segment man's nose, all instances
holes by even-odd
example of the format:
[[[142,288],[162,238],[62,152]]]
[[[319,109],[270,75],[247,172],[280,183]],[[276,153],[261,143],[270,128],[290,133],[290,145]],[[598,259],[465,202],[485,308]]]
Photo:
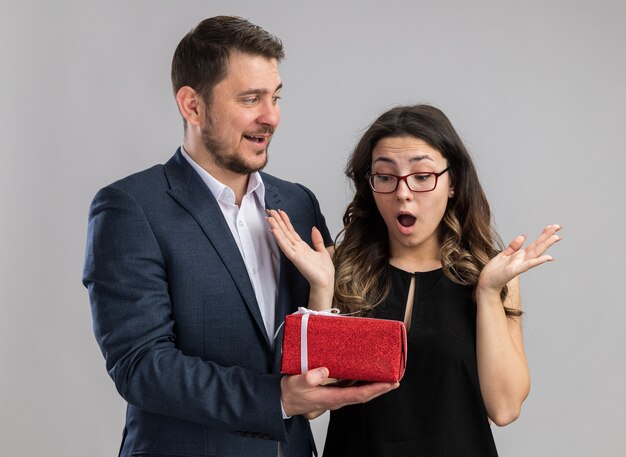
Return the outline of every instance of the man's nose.
[[[259,123],[268,125],[276,129],[280,121],[280,107],[275,101],[271,101],[263,104],[262,110],[258,118]]]

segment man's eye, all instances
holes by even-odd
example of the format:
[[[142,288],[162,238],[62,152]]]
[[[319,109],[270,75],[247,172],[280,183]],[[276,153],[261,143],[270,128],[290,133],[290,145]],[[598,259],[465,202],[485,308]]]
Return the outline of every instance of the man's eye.
[[[255,97],[253,97],[249,98],[243,99],[243,103],[250,105],[254,104],[259,100]]]
[[[278,101],[282,98],[279,96],[274,96],[272,99],[272,100],[274,104],[278,103]]]

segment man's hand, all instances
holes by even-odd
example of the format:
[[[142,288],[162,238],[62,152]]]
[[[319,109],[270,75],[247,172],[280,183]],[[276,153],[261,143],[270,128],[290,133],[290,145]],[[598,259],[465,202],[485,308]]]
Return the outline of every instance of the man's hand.
[[[400,383],[370,383],[358,386],[342,387],[323,386],[323,382],[329,377],[329,370],[323,366],[309,371],[301,375],[284,376],[281,381],[281,398],[283,409],[288,416],[305,414],[320,411],[338,409],[349,404],[364,403],[373,399],[398,387]]]

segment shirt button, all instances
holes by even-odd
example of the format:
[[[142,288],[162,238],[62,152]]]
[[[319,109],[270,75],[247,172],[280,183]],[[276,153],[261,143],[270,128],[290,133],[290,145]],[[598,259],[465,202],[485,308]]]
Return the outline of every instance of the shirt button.
[[[244,226],[244,223],[241,219],[238,223],[239,226],[242,227]]]

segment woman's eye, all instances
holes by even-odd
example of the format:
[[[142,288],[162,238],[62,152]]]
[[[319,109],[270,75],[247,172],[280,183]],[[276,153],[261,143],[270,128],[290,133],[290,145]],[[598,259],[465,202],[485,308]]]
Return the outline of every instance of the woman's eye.
[[[412,175],[412,177],[416,182],[420,182],[422,183],[427,181],[431,178],[431,174],[427,173],[423,173],[422,175],[421,173],[419,174]]]

